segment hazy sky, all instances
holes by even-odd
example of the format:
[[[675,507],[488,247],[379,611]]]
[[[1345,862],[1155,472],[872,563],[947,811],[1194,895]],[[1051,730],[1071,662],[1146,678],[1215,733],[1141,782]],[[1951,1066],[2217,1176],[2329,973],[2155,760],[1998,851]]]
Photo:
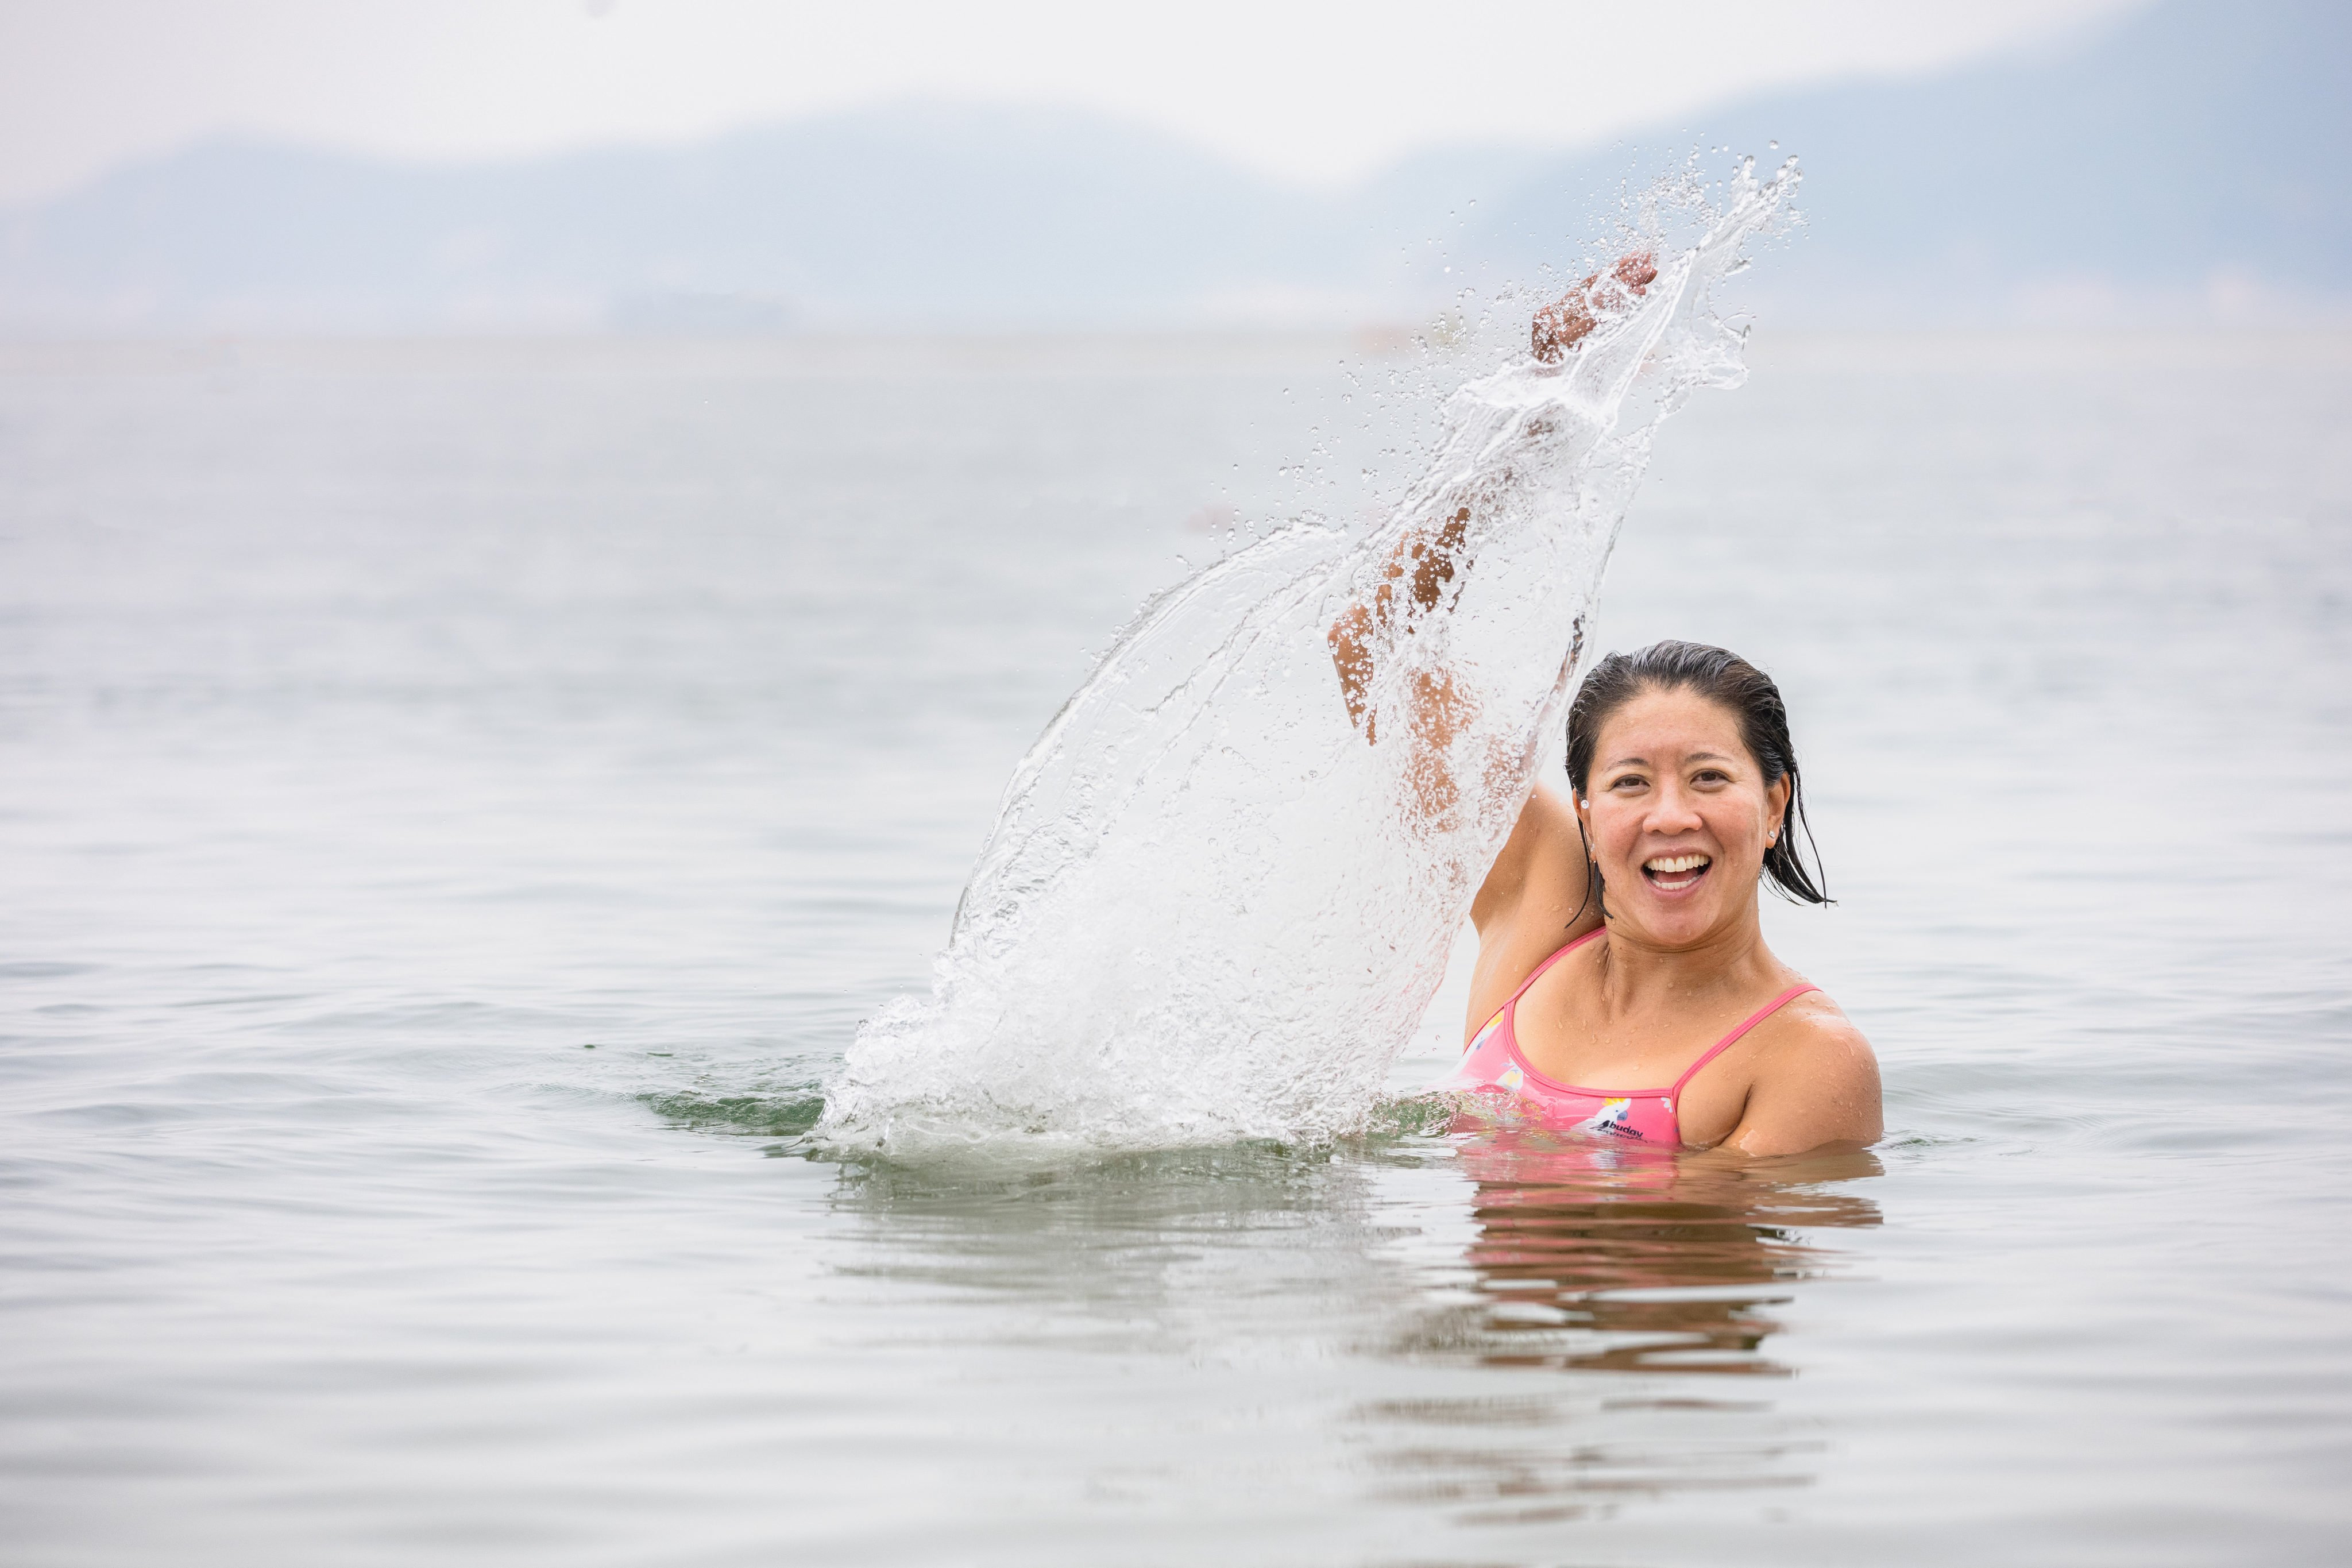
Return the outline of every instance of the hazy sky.
[[[1353,177],[1416,145],[1485,139],[1572,144],[1760,87],[1858,72],[1906,73],[2047,39],[2133,9],[2135,0],[1437,0],[1297,5],[1273,0],[1192,0],[1181,5],[1041,0],[797,4],[748,0],[0,0],[0,202],[48,195],[120,161],[229,129],[434,159],[507,155],[617,141],[673,140],[908,94],[1091,105],[1174,131],[1270,172],[1318,181]]]

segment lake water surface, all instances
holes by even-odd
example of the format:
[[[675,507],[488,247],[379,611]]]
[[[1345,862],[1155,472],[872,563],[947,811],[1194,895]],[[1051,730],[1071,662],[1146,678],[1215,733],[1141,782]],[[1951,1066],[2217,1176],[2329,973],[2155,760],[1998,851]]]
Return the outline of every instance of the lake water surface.
[[[1226,546],[1203,516],[1352,505],[1349,474],[1388,437],[1348,424],[1344,342],[560,343],[0,349],[0,1558],[13,1563],[1070,1564],[2324,1563],[2352,1547],[2352,340],[2337,337],[1828,339],[1762,334],[1747,388],[1703,396],[1666,428],[1604,594],[1599,648],[1680,635],[1740,649],[1784,684],[1837,907],[1766,909],[1769,934],[1874,1038],[1886,1068],[1889,1137],[1872,1158],[1759,1168],[1578,1158],[1396,1124],[1337,1148],[1230,1147],[1031,1168],[913,1166],[813,1159],[801,1135],[858,1019],[923,981],[1010,768],[1142,596]],[[1460,1005],[1442,997],[1397,1087],[1441,1071]]]

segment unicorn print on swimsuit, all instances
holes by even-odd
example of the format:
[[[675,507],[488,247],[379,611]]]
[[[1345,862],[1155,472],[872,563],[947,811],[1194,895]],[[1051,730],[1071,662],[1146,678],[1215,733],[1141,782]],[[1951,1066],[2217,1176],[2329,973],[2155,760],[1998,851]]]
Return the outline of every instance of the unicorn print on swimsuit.
[[[1640,1139],[1644,1137],[1643,1132],[1630,1123],[1633,1102],[1631,1097],[1608,1099],[1600,1110],[1588,1119],[1575,1124],[1576,1131]]]

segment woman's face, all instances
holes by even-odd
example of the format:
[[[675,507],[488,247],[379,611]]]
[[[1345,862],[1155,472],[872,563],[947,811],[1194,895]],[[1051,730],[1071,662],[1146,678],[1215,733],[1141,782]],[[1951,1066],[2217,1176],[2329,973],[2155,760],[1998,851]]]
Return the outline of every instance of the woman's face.
[[[1785,778],[1768,787],[1743,740],[1737,713],[1687,689],[1648,690],[1630,700],[1604,723],[1598,737],[1589,786],[1580,805],[1592,854],[1603,876],[1612,925],[1666,947],[1688,947],[1751,917],[1768,836],[1780,829],[1790,787]]]

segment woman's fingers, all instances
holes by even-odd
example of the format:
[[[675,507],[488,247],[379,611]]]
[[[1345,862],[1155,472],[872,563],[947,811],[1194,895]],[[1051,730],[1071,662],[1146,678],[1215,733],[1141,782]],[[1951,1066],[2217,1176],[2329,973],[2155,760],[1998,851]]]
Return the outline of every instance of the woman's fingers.
[[[1547,363],[1558,362],[1569,349],[1592,330],[1597,322],[1587,303],[1587,294],[1582,289],[1537,311],[1531,327],[1532,351],[1538,360]]]
[[[1591,275],[1561,299],[1536,311],[1531,329],[1532,353],[1540,363],[1555,363],[1597,325],[1598,312],[1619,285],[1637,296],[1658,276],[1653,251],[1628,252],[1610,270],[1611,284],[1601,285],[1600,273]]]
[[[1643,250],[1629,253],[1620,258],[1612,269],[1616,279],[1638,294],[1643,292],[1648,284],[1655,279],[1657,272],[1653,251]]]

